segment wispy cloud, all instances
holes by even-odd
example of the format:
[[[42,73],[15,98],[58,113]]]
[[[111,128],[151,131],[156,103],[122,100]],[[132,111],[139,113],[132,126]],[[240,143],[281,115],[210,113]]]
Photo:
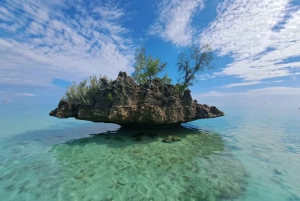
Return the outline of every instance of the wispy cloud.
[[[35,94],[29,93],[28,93],[21,93],[16,95],[22,96],[33,97],[35,96]]]
[[[276,1],[262,0],[225,0],[220,3],[217,8],[217,16],[215,20],[211,22],[209,26],[203,30],[196,30],[191,24],[195,13],[204,7],[204,1],[200,0],[196,1],[190,0],[178,1],[180,0],[164,0],[157,5],[159,9],[158,16],[155,22],[150,28],[149,33],[158,35],[166,41],[170,41],[177,46],[187,46],[193,43],[204,44],[208,44],[222,56],[232,56],[233,62],[229,63],[226,67],[219,72],[214,73],[214,76],[231,76],[241,78],[245,81],[241,84],[237,85],[233,82],[232,86],[243,86],[257,84],[266,79],[298,75],[300,65],[300,34],[300,7],[293,5],[290,0],[280,0]]]
[[[127,29],[123,27],[121,18],[125,15],[123,10],[111,4],[100,4],[84,1],[80,1],[73,4],[61,0],[51,1],[51,3],[38,0],[6,0],[1,2],[0,7],[0,53],[1,57],[0,74],[0,83],[37,86],[49,86],[53,78],[57,78],[71,81],[74,80],[79,80],[93,74],[103,74],[113,77],[120,71],[132,72],[131,64],[133,60],[134,50],[133,43]]]
[[[204,0],[163,0],[158,6],[158,17],[155,22],[150,28],[149,33],[152,34],[156,34],[163,38],[165,41],[169,41],[178,46],[185,46],[191,43],[195,33],[196,33],[194,29],[191,25],[194,13],[198,10],[204,8]]]
[[[283,96],[296,95],[300,96],[300,88],[288,87],[268,87],[266,88],[256,89],[245,92],[243,94],[250,96],[259,96],[264,95],[262,96],[269,95],[279,95]]]
[[[214,75],[206,74],[202,74],[198,76],[198,80],[205,80],[217,77]]]
[[[233,57],[234,62],[230,64],[220,72],[215,74],[221,76],[233,76],[241,78],[249,83],[258,83],[258,81],[270,78],[289,76],[295,75],[300,68],[300,60],[290,61],[288,60],[300,56],[300,8],[291,4],[289,0],[279,0],[275,1],[263,0],[227,0],[219,4],[217,18],[211,23],[209,27],[200,34],[200,43],[204,44],[208,43],[215,49],[219,51],[220,56],[228,55]]]
[[[228,88],[237,87],[248,86],[262,84],[266,84],[279,83],[285,81],[283,80],[278,80],[274,81],[269,81],[267,82],[263,81],[265,82],[259,81],[255,81],[235,83],[224,85],[220,88]]]
[[[13,91],[5,90],[1,90],[0,88],[0,102],[2,102],[6,100],[10,100],[9,101],[18,99],[22,97],[28,97],[32,98],[37,96],[36,94],[32,93],[19,93],[14,91],[19,91],[17,90],[11,90]]]
[[[210,91],[204,94],[197,94],[196,93],[195,98],[201,99],[201,98],[206,97],[219,97],[224,96],[224,94],[216,91]],[[198,97],[202,97],[200,98]]]
[[[283,80],[276,80],[278,81],[274,81],[274,83],[279,83],[285,81]]]
[[[267,82],[253,81],[255,82],[249,82],[235,83],[224,85],[223,84],[222,88],[229,88],[233,87],[246,86],[255,85],[265,83]]]

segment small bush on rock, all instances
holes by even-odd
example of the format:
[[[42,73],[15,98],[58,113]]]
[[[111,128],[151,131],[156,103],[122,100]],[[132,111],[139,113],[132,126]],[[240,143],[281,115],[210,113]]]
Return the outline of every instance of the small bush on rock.
[[[104,83],[108,83],[109,82],[106,76],[102,76],[100,75],[98,79],[97,76],[94,75],[89,77],[89,80],[85,80],[81,82],[77,85],[74,81],[71,86],[68,87],[65,93],[65,96],[62,98],[63,100],[73,104],[89,105],[93,105],[95,102],[96,96],[98,91],[103,87]]]

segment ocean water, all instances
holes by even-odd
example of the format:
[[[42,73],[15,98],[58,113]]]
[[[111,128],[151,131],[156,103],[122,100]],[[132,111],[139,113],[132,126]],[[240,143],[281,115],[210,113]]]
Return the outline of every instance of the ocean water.
[[[0,107],[0,200],[10,201],[41,200],[88,200],[111,200],[120,201],[124,200],[191,201],[235,200],[256,201],[300,201],[300,109],[294,108],[270,107],[266,105],[255,107],[240,107],[222,108],[227,116],[219,118],[199,120],[169,128],[142,128],[136,129],[122,128],[116,124],[95,123],[70,119],[59,119],[48,116],[49,110],[54,109],[55,105],[33,105],[26,106],[13,103],[3,104]],[[179,137],[181,141],[170,143],[165,143],[161,141],[169,135]]]

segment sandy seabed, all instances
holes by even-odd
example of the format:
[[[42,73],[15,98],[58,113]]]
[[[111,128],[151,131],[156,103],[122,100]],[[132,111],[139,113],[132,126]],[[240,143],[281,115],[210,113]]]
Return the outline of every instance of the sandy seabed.
[[[8,200],[85,200],[113,200],[118,201],[129,200],[140,201],[144,200],[171,201],[192,201],[234,200],[243,197],[246,190],[248,176],[244,168],[239,161],[235,159],[225,147],[220,135],[180,126],[166,128],[138,129],[130,129],[122,128],[118,131],[94,134],[87,138],[72,140],[66,143],[52,146],[48,149],[53,158],[46,162],[40,161],[28,162],[28,165],[20,164],[20,168],[0,178],[0,180],[11,181],[4,188]],[[170,135],[179,137],[181,141],[170,143],[165,143],[161,140]]]

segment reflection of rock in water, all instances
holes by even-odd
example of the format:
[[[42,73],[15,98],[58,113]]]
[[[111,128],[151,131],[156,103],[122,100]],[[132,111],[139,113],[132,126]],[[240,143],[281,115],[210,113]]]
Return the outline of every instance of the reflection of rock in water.
[[[229,154],[225,149],[221,136],[216,134],[202,133],[198,130],[175,126],[166,128],[157,128],[150,131],[141,129],[138,130],[122,129],[115,133],[107,133],[104,135],[95,135],[90,138],[75,140],[63,145],[55,146],[53,148],[67,178],[63,183],[63,188],[68,190],[63,191],[62,198],[69,198],[71,194],[76,197],[86,200],[94,198],[100,200],[110,199],[118,200],[210,200],[233,199],[243,195],[246,187],[246,173],[242,165]],[[170,135],[179,137],[181,141],[174,143],[163,143],[162,140]]]

